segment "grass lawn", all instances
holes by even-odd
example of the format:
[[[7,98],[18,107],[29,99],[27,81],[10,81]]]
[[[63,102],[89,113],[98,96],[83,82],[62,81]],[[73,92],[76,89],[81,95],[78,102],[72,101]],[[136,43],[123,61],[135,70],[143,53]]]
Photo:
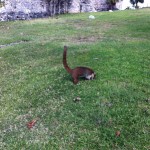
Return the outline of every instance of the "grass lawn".
[[[135,10],[117,11],[112,13],[107,12],[72,14],[61,15],[56,18],[49,18],[26,21],[0,22],[0,149],[5,150],[112,150],[150,150],[150,9],[141,9]],[[71,68],[78,66],[84,66],[91,67],[97,73],[96,80],[90,81],[81,80],[78,85],[73,85],[70,75],[64,69],[62,63],[62,57],[64,44],[68,46],[68,63]],[[30,129],[27,128],[27,123],[37,118],[35,125]],[[92,20],[88,19],[89,14],[95,15],[96,19]],[[80,102],[74,100],[80,98]]]

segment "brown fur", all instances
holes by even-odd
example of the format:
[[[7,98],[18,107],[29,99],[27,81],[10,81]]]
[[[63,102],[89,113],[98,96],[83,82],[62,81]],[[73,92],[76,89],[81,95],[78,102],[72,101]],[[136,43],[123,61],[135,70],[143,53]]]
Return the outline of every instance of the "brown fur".
[[[64,68],[66,69],[69,74],[71,74],[71,75],[73,79],[73,83],[75,84],[79,83],[78,82],[79,77],[83,77],[89,80],[90,80],[94,79],[95,75],[94,71],[91,69],[87,67],[77,67],[73,69],[72,69],[68,66],[66,58],[67,50],[67,46],[64,46],[63,61]]]

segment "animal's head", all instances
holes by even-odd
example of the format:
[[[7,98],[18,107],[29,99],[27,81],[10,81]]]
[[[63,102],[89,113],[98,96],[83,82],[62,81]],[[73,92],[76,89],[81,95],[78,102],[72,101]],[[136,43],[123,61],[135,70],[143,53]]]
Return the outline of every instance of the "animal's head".
[[[95,79],[96,75],[94,72],[90,75],[89,75],[88,79],[89,77],[89,80],[91,80]]]
[[[96,73],[92,73],[92,80],[96,78]]]

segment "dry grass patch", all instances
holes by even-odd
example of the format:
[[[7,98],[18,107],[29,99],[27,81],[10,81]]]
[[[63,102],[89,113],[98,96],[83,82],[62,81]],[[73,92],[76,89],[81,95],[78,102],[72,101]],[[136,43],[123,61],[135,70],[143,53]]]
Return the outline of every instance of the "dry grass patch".
[[[71,39],[70,42],[72,42],[76,44],[80,44],[91,43],[95,42],[102,41],[103,38],[100,36],[94,35],[96,36],[93,35],[91,36],[82,36],[76,37]]]

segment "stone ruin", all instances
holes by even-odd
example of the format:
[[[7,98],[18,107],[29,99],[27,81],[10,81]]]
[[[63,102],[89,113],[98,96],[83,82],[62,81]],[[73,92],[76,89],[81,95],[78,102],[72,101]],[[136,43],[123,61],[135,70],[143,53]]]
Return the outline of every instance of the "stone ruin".
[[[68,13],[90,12],[95,12],[99,11],[108,10],[108,6],[106,2],[106,0],[5,0],[5,4],[4,7],[0,8],[0,21],[22,20],[26,20],[34,18],[41,18],[55,15],[59,14]]]

